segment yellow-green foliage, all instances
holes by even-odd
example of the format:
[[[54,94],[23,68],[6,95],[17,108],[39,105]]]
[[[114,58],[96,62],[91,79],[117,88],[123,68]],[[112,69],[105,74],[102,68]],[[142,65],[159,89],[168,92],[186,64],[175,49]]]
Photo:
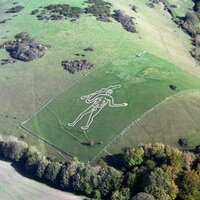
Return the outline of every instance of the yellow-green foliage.
[[[197,171],[193,170],[185,172],[182,179],[181,185],[180,196],[185,200],[196,200],[200,199],[200,170],[198,169]]]

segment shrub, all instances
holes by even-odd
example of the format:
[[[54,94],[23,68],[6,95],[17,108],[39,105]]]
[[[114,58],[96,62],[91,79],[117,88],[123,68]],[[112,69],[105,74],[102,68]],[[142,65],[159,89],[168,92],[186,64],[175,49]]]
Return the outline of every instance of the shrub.
[[[199,20],[198,17],[195,12],[187,12],[186,16],[185,17],[187,23],[190,22],[195,25],[198,24]]]
[[[3,156],[7,159],[9,159],[16,162],[22,160],[24,156],[28,149],[28,146],[25,142],[21,141],[20,141],[15,137],[12,136],[10,137],[5,141],[4,142],[2,148],[2,152]]]
[[[24,166],[25,166],[25,170],[29,172],[30,174],[34,174],[34,175],[36,174],[36,170],[39,162],[42,160],[42,156],[41,155],[37,150],[35,147],[31,146],[29,146],[28,150],[25,156],[26,158]]]
[[[169,85],[169,86],[171,90],[176,91],[177,90],[177,86],[176,86],[172,84]]]

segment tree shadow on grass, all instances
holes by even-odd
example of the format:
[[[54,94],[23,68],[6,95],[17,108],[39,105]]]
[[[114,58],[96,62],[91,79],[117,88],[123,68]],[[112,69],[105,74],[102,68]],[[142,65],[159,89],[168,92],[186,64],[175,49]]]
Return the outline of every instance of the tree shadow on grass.
[[[122,153],[117,154],[104,156],[106,157],[103,159],[108,165],[113,167],[119,170],[123,170],[122,169],[124,165],[124,157]]]

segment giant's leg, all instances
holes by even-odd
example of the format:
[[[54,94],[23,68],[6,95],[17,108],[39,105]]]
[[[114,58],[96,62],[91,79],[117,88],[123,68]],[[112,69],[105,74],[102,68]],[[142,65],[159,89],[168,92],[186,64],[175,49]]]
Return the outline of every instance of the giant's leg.
[[[89,128],[92,123],[95,116],[101,111],[103,107],[102,107],[98,109],[93,111],[94,112],[91,112],[86,125],[81,127],[81,129],[86,130]]]
[[[93,107],[91,106],[89,107],[81,113],[79,115],[75,120],[74,122],[70,123],[68,123],[68,126],[74,126],[86,115],[92,112],[93,110],[92,111]]]

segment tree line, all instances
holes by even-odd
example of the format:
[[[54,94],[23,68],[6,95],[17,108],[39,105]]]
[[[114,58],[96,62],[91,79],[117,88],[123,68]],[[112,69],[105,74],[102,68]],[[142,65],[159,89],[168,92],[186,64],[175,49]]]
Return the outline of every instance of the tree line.
[[[33,146],[29,145],[23,141],[17,139],[16,137],[11,136],[6,138],[0,137],[0,157],[3,159],[8,160],[14,163],[33,178],[40,181],[51,185],[66,191],[87,196],[94,199],[117,200],[173,200],[177,199],[184,200],[200,200],[200,163],[199,148],[193,151],[183,151],[161,144],[149,144],[137,147],[125,149],[122,155],[122,166],[119,170],[107,165],[103,160],[98,165],[93,165],[81,162],[76,158],[66,162],[60,162],[54,159],[48,158],[43,155]]]
[[[180,17],[176,18],[176,17],[173,18],[175,22],[183,28],[193,39],[193,43],[195,47],[195,48],[190,52],[193,57],[198,61],[200,61],[200,25],[199,27],[200,19],[200,1],[198,0],[194,0],[194,5],[193,9],[188,11],[185,16],[186,17]],[[173,15],[173,12],[172,13]]]

